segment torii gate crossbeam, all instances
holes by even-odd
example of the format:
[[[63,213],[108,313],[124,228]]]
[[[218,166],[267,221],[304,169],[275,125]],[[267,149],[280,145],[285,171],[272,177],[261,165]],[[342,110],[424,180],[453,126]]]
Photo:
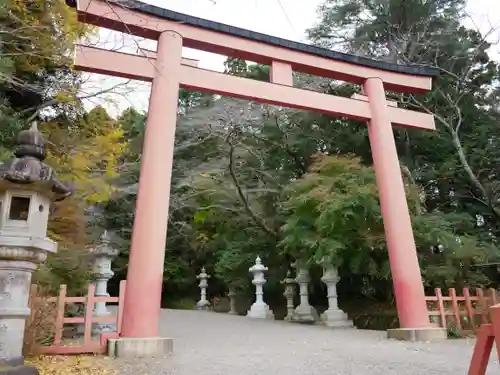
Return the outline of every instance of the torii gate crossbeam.
[[[363,120],[367,122],[382,211],[399,318],[402,329],[394,331],[393,338],[429,338],[425,333],[431,331],[411,223],[391,124],[430,130],[435,128],[433,115],[401,109],[386,100],[385,89],[414,93],[430,91],[435,71],[421,66],[401,66],[344,54],[261,34],[174,12],[136,1],[77,0],[76,5],[79,21],[159,41],[156,51],[140,56],[81,46],[76,50],[75,67],[80,70],[153,82],[144,142],[127,280],[127,286],[121,336],[125,338],[157,338],[159,331],[159,317],[174,141],[179,87],[202,91]],[[182,46],[250,60],[270,65],[270,82],[262,82],[200,69],[182,58]],[[293,71],[363,84],[364,95],[346,98],[309,91],[293,87]]]

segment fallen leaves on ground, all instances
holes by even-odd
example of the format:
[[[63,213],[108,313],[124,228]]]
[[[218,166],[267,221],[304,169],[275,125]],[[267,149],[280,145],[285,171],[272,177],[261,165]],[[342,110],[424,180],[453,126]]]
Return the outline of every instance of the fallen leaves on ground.
[[[105,363],[108,362],[104,358],[95,356],[40,356],[26,359],[25,364],[36,367],[39,371],[41,375],[117,375],[117,372],[111,367],[111,363]]]

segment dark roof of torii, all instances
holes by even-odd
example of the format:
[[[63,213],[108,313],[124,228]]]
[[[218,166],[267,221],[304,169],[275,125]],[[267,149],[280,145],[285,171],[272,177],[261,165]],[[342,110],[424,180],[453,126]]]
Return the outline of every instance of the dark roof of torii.
[[[213,31],[228,34],[237,37],[281,47],[296,51],[363,66],[406,74],[434,77],[438,75],[437,69],[421,65],[402,65],[390,63],[335,51],[289,40],[252,31],[188,15],[141,2],[136,0],[107,0],[111,3],[115,2],[128,8],[133,9],[138,12],[158,17],[164,19],[183,23],[191,26]],[[76,0],[66,0],[67,4],[72,7],[76,7]]]

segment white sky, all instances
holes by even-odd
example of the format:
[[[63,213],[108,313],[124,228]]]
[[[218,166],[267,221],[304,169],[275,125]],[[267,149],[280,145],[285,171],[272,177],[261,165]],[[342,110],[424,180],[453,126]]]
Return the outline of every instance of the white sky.
[[[310,27],[317,21],[316,9],[324,0],[181,0],[141,0],[144,2],[187,14],[295,41],[306,42],[305,30]],[[126,108],[132,106],[146,111],[149,94],[149,84],[139,84],[133,83],[114,90],[120,94],[101,95],[86,103],[88,107],[104,103],[111,115],[116,115]],[[468,12],[471,18],[466,24],[471,27],[477,27],[486,32],[500,25],[500,0],[468,0]],[[111,49],[135,52],[138,45],[155,50],[155,43],[151,41],[144,42],[135,38],[125,37],[109,30],[102,30],[99,34],[99,45]],[[224,61],[226,57],[185,48],[182,56],[200,60],[199,67],[215,70],[222,70]],[[84,89],[86,94],[114,86],[124,80],[113,77],[107,77],[91,74]],[[500,31],[497,30],[491,37],[491,41],[496,43],[491,52],[495,57],[500,57]]]

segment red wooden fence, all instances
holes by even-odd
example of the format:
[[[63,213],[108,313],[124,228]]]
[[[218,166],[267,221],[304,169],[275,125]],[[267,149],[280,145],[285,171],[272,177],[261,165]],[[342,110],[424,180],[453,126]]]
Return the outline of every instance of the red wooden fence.
[[[485,375],[493,346],[495,344],[497,352],[498,358],[500,361],[500,304],[490,307],[490,313],[492,324],[483,324],[477,334],[477,338],[469,368],[468,375]]]
[[[87,296],[83,297],[68,297],[66,285],[61,285],[58,297],[51,297],[46,299],[47,302],[56,303],[56,316],[54,324],[54,339],[52,345],[48,346],[41,346],[37,348],[37,352],[41,354],[53,355],[62,354],[104,354],[107,350],[107,340],[110,338],[117,338],[121,328],[121,324],[123,305],[123,300],[125,295],[126,281],[124,280],[120,282],[119,297],[95,297],[95,285],[89,284]],[[72,345],[68,346],[63,344],[63,332],[65,324],[84,324],[84,330],[83,343],[76,345]],[[118,303],[117,315],[100,316],[93,316],[93,310],[96,302]],[[92,323],[115,323],[117,327],[117,332],[103,334],[97,339],[92,337]],[[73,303],[85,303],[85,313],[83,317],[66,317],[65,312],[66,304]]]
[[[469,288],[464,288],[462,296],[457,295],[456,288],[449,288],[449,296],[443,296],[442,292],[440,288],[435,288],[435,296],[427,296],[426,300],[428,304],[428,312],[430,317],[439,316],[439,326],[445,328],[449,328],[453,325],[460,330],[469,330],[476,331],[479,326],[490,322],[489,311],[491,306],[497,304],[500,300],[498,293],[495,289],[490,289],[485,292],[481,288],[476,288],[474,295],[471,295]]]

